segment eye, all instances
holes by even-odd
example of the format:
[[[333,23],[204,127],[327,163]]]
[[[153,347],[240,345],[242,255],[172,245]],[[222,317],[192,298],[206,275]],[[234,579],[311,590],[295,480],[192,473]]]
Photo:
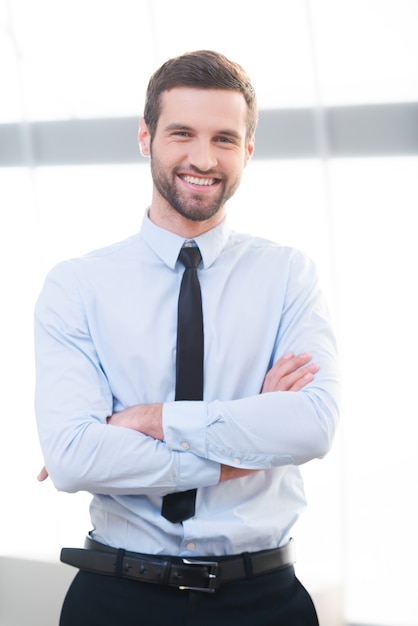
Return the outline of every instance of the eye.
[[[234,143],[232,139],[228,137],[224,136],[220,136],[215,140],[221,143],[225,143],[230,144]]]

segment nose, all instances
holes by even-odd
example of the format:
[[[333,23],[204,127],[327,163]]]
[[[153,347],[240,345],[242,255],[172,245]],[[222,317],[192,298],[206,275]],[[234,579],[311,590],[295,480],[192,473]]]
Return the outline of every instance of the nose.
[[[190,164],[202,172],[208,171],[217,166],[217,158],[215,153],[216,149],[211,142],[203,138],[199,139],[196,138],[192,143],[189,155]]]

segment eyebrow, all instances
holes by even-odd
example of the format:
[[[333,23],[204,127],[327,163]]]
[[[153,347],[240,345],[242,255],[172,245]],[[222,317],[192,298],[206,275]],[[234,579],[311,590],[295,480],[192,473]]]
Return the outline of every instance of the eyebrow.
[[[164,129],[165,132],[168,132],[176,130],[185,131],[194,131],[193,127],[183,124],[174,122],[167,125]],[[223,129],[215,132],[215,134],[219,134],[240,140],[242,138],[241,134],[234,130],[228,129]]]

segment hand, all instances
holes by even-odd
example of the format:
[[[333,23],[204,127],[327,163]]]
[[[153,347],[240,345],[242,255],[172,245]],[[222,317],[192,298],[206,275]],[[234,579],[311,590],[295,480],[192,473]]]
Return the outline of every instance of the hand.
[[[44,466],[39,473],[37,477],[37,480],[41,482],[46,480],[48,477],[49,476],[47,470],[45,466]]]
[[[299,391],[310,382],[313,380],[315,373],[319,370],[319,366],[315,363],[309,363],[311,360],[311,355],[305,351],[296,357],[291,351],[278,360],[269,371],[265,378],[261,392],[264,393],[278,391]]]

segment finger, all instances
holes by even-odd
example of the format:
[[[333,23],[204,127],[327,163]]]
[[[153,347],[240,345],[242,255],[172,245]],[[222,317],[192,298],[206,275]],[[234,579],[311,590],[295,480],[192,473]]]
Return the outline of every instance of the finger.
[[[288,390],[287,388],[279,389],[280,382],[287,376],[295,372],[308,363],[311,359],[311,354],[304,352],[296,356],[291,352],[289,352],[278,360],[269,371],[266,376],[261,393],[265,392],[283,390]]]
[[[313,381],[315,375],[319,369],[319,366],[316,364],[310,364],[306,367],[302,368],[293,374],[289,375],[287,378],[282,380],[280,384],[281,388],[280,390],[291,391],[299,391],[308,384]]]
[[[41,482],[47,479],[49,475],[45,466],[44,466],[39,473],[37,477],[37,480]]]

